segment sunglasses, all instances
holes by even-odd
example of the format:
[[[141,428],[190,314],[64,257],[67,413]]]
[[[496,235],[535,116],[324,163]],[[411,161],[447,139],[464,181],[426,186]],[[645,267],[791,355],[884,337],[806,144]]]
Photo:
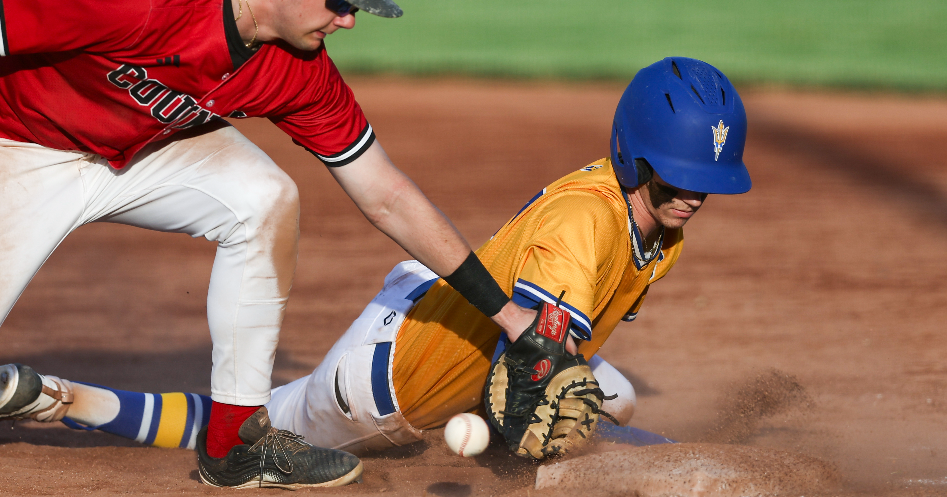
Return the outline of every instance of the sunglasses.
[[[654,185],[655,185],[657,190],[665,197],[667,201],[679,195],[681,190],[678,189],[669,185],[667,185],[657,181],[653,181]],[[692,192],[697,194],[701,201],[704,201],[708,195],[707,193],[697,192]]]
[[[343,17],[350,14],[354,14],[359,9],[345,0],[326,0],[326,8],[335,13],[338,17]]]

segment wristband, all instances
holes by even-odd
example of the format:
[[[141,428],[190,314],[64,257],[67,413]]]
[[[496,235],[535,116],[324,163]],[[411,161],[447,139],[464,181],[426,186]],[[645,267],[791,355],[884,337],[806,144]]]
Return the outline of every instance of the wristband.
[[[461,265],[450,275],[442,278],[457,291],[472,305],[488,317],[494,317],[510,300],[473,251],[469,255]]]

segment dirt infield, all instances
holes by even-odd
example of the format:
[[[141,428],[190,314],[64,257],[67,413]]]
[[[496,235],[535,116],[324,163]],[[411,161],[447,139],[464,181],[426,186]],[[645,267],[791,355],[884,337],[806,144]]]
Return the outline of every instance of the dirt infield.
[[[793,452],[730,444],[679,443],[657,445],[605,452],[542,465],[537,471],[536,490],[552,489],[585,492],[591,495],[613,494],[640,497],[655,497],[671,495],[729,497],[784,495],[803,495],[836,490],[838,486],[837,472],[831,464]]]
[[[651,292],[638,320],[621,324],[601,355],[627,374],[640,394],[634,425],[681,441],[727,443],[795,452],[834,464],[849,495],[935,495],[947,492],[947,288],[947,98],[823,94],[744,89],[750,124],[746,158],[755,184],[748,195],[712,197],[686,230],[687,244],[679,264]],[[0,363],[19,361],[67,378],[151,392],[209,391],[210,350],[203,302],[215,248],[210,242],[114,225],[90,225],[69,237],[37,276],[0,330]],[[351,84],[388,153],[455,222],[473,245],[481,244],[545,184],[607,154],[611,116],[622,86],[380,79],[356,79]],[[299,183],[303,202],[300,262],[276,363],[278,384],[308,373],[381,285],[385,273],[406,254],[368,224],[316,160],[263,120],[237,123]],[[0,423],[0,493],[65,495],[119,493],[226,494],[199,484],[193,452],[142,447],[109,435],[27,423]],[[435,430],[422,443],[367,458],[364,484],[317,493],[462,496],[473,495],[528,495],[537,467],[493,449],[473,460],[451,456]]]

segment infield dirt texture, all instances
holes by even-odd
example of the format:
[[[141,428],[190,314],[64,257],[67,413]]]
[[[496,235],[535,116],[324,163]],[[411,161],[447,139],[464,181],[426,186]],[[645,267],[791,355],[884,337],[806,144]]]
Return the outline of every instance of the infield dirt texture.
[[[769,91],[741,87],[750,122],[746,158],[755,184],[748,195],[712,197],[686,229],[686,246],[678,266],[653,288],[637,322],[620,325],[601,354],[628,375],[640,394],[634,425],[681,441],[727,443],[783,450],[818,458],[837,466],[844,495],[941,495],[947,491],[947,288],[947,98]],[[40,272],[3,326],[0,363],[18,361],[67,378],[150,392],[208,391],[211,352],[203,306],[215,247],[207,241],[119,226],[92,224],[71,235]],[[624,86],[617,84],[492,83],[485,81],[354,79],[351,84],[389,154],[455,222],[472,244],[480,245],[546,183],[606,155],[612,112]],[[316,160],[263,119],[236,123],[299,183],[302,197],[300,260],[276,364],[276,381],[281,384],[309,372],[380,287],[389,268],[406,257],[399,247],[371,227]],[[112,436],[22,422],[14,427],[0,423],[0,495],[63,495],[130,493],[238,495],[199,484],[193,451],[146,448]],[[420,444],[365,458],[365,483],[316,493],[339,495],[530,495],[536,467],[495,448],[472,460],[451,455],[436,429]]]

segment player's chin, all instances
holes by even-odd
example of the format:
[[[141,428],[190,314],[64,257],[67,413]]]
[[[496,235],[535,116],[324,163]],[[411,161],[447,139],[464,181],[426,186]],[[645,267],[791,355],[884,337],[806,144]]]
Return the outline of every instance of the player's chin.
[[[322,47],[323,43],[323,38],[313,35],[309,35],[294,41],[296,42],[291,43],[294,47],[300,50],[309,51],[314,51]]]
[[[678,229],[683,227],[688,221],[691,217],[680,217],[672,214],[666,216],[661,219],[661,225],[666,228],[671,229]]]

